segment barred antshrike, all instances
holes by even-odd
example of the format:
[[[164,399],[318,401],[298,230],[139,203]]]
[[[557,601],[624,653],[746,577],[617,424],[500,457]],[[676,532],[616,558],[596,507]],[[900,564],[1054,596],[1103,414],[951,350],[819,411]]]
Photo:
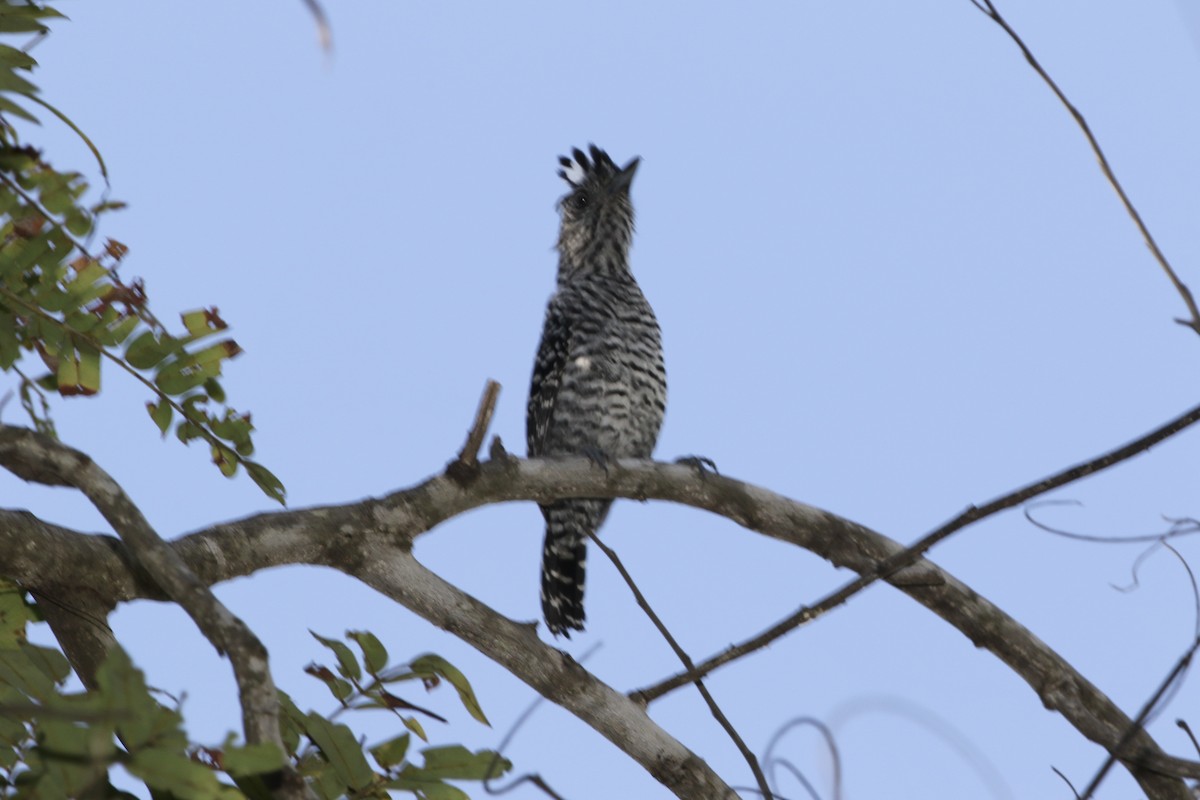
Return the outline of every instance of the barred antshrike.
[[[571,157],[560,157],[560,175],[571,188],[558,204],[561,220],[557,287],[548,304],[541,342],[536,356],[527,411],[527,441],[529,456],[586,456],[603,465],[610,458],[650,458],[666,411],[666,378],[659,325],[630,270],[628,255],[635,223],[629,189],[640,161],[636,157],[620,169],[606,153],[592,144],[589,155],[576,148]],[[546,525],[541,582],[542,608],[549,630],[556,635],[584,629],[583,599],[587,537],[601,526],[613,501],[583,498],[558,501],[541,506]]]

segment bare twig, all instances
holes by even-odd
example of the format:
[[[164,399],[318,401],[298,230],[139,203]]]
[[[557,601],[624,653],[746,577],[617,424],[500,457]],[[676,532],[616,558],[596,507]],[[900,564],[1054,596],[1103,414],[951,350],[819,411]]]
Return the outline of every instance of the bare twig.
[[[1189,725],[1184,719],[1176,719],[1176,726],[1183,730],[1197,752],[1197,755],[1200,756],[1200,742],[1194,734]]]
[[[841,604],[879,579],[890,576],[914,562],[931,548],[957,531],[994,514],[1020,504],[1039,495],[1101,471],[1141,453],[1200,420],[1200,405],[1141,437],[1089,461],[1081,463],[994,499],[979,507],[972,506],[953,519],[928,534],[909,547],[893,555],[812,605],[803,607],[764,631],[711,657],[698,665],[695,672],[682,672],[635,693],[637,697],[649,702],[690,682],[694,675],[705,675],[719,667],[762,648],[798,627],[809,622]]]
[[[456,458],[447,465],[446,473],[452,479],[464,487],[476,478],[479,471],[478,455],[490,424],[501,387],[498,382],[488,379],[465,443]]]
[[[590,532],[589,537],[614,565],[633,594],[638,605],[651,621],[687,670],[693,670],[695,665],[690,657],[667,628],[661,619],[653,609],[615,551],[607,546],[595,533]],[[713,716],[735,745],[748,765],[756,781],[759,791],[766,800],[774,800],[765,776],[754,753],[747,745],[717,703],[701,679],[697,678],[693,683],[701,695]]]
[[[1115,749],[1111,751],[1100,769],[1084,791],[1081,800],[1089,800],[1112,766],[1126,739],[1147,722],[1169,689],[1181,679],[1195,653],[1200,647],[1200,590],[1194,573],[1190,566],[1180,553],[1166,541],[1161,541],[1161,546],[1171,552],[1182,565],[1187,574],[1192,594],[1194,610],[1194,638],[1191,647],[1178,661],[1172,671],[1163,681],[1149,701],[1144,705],[1138,716],[1131,724],[1129,730]]]
[[[458,460],[472,466],[478,462],[478,455],[490,424],[494,412],[501,386],[498,382],[488,379],[477,410],[473,424],[463,448],[458,455]]]
[[[1054,773],[1059,776],[1071,791],[1076,800],[1080,800],[1080,795],[1066,775],[1056,767],[1052,766],[1051,768]]]
[[[1109,536],[1094,534],[1085,534],[1054,527],[1034,518],[1033,511],[1037,508],[1053,505],[1072,505],[1079,506],[1083,504],[1075,500],[1047,500],[1028,504],[1023,510],[1023,515],[1034,526],[1046,532],[1072,540],[1104,544],[1156,543],[1179,537],[1200,533],[1200,523],[1191,518],[1164,518],[1170,524],[1170,528],[1165,532],[1119,536]]]
[[[1101,171],[1117,195],[1126,212],[1135,225],[1153,256],[1183,300],[1190,315],[1190,319],[1177,318],[1175,322],[1188,327],[1200,335],[1200,311],[1190,289],[1182,282],[1162,251],[1114,172],[1098,141],[1085,118],[1034,56],[1029,47],[999,12],[992,0],[969,0],[973,5],[1004,30],[1017,46],[1028,63],[1054,94],[1071,115],[1085,137],[1100,166]]]
[[[1133,738],[1143,730],[1143,725],[1155,709],[1161,699],[1182,676],[1189,666],[1196,652],[1200,647],[1200,639],[1196,639],[1188,649],[1179,659],[1150,698],[1146,702],[1114,747],[1110,749],[1104,763],[1082,793],[1081,800],[1089,800]]]
[[[789,720],[774,733],[765,748],[763,760],[767,770],[772,771],[776,764],[791,768],[795,777],[805,786],[812,795],[817,796],[815,791],[801,773],[782,759],[774,755],[775,749],[786,734],[795,728],[809,726],[816,730],[822,737],[830,754],[833,775],[831,800],[842,800],[842,789],[843,773],[840,751],[833,732],[822,720],[809,716],[804,716]]]
[[[319,41],[322,48],[328,55],[332,50],[332,29],[323,7],[318,0],[303,0],[304,4],[316,22]]]

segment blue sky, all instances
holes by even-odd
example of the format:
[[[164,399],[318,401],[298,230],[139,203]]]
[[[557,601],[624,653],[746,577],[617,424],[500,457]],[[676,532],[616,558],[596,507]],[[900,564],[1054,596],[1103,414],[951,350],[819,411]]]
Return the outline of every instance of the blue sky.
[[[1197,336],[1170,321],[1184,310],[1106,184],[1078,130],[1006,37],[968,2],[846,3],[328,3],[336,49],[326,57],[301,2],[247,3],[62,3],[70,18],[34,51],[45,96],[73,118],[105,153],[115,196],[131,204],[102,230],[132,247],[123,274],[144,276],[159,316],[216,304],[246,352],[226,370],[231,403],[254,412],[260,458],[286,482],[293,507],[375,496],[437,472],[459,447],[487,377],[504,384],[492,431],[520,450],[524,400],[544,304],[554,285],[558,153],[594,141],[621,161],[640,154],[634,269],[663,326],[671,396],[658,457],[703,453],[724,471],[910,541],[962,509],[1131,439],[1197,402]],[[894,590],[878,585],[808,628],[711,678],[711,690],[754,750],[794,716],[837,722],[849,797],[1069,797],[1051,765],[1083,787],[1104,758],[997,660]],[[1089,120],[1134,200],[1184,279],[1200,290],[1200,46],[1200,19],[1177,1],[1019,3],[1000,7]],[[1049,537],[1013,511],[958,534],[931,557],[1034,631],[1132,714],[1191,640],[1195,614],[1184,569],[1164,553],[1143,565],[1139,590],[1121,594],[1140,547],[1085,545]],[[818,559],[687,508],[621,502],[604,531],[682,644],[698,658],[758,630],[849,578]],[[399,656],[436,650],[471,676],[496,731],[479,728],[446,697],[425,698],[452,717],[440,738],[493,747],[533,693],[465,646],[337,573],[295,567],[220,586],[217,593],[267,641],[277,680],[304,707],[331,708],[323,689],[301,667],[325,654],[307,634],[370,628]],[[248,480],[224,481],[201,452],[158,441],[139,387],[110,371],[100,399],[58,403],[60,433],[115,475],[166,537],[272,507]],[[474,511],[419,540],[417,555],[446,578],[515,619],[536,618],[541,518],[532,504]],[[1063,528],[1112,535],[1163,530],[1162,516],[1196,516],[1197,432],[1189,432],[1130,463],[1053,495],[1085,504],[1044,512]],[[184,694],[192,735],[218,743],[238,722],[232,676],[179,610],[140,603],[119,611],[112,624],[155,685]],[[510,748],[518,770],[539,772],[567,798],[669,796],[621,753],[562,710],[543,706]],[[618,689],[638,688],[678,668],[610,566],[590,558],[587,634],[567,645],[576,656],[601,641],[588,666]],[[737,786],[753,783],[744,765],[692,691],[655,703],[652,715]],[[105,527],[81,499],[0,477],[5,503],[87,531]],[[48,124],[36,139],[59,168],[91,169],[90,155],[68,131]],[[828,763],[812,733],[791,733],[781,753],[825,787]],[[1192,680],[1151,729],[1172,753],[1190,752],[1172,721],[1200,707]],[[989,759],[1002,784],[989,783],[920,719],[936,718]],[[1098,796],[1129,797],[1136,787],[1118,770]],[[781,773],[781,796],[806,796]],[[1183,540],[1179,550],[1200,566],[1197,544]]]

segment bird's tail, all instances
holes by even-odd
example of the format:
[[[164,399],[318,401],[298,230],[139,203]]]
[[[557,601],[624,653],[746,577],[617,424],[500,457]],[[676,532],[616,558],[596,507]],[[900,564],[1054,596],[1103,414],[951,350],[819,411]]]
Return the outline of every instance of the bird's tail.
[[[570,630],[583,630],[585,615],[583,604],[587,542],[589,533],[594,533],[603,521],[611,505],[611,500],[593,499],[572,499],[541,506],[546,523],[541,580],[541,597],[543,612],[549,630],[554,634],[570,637]]]

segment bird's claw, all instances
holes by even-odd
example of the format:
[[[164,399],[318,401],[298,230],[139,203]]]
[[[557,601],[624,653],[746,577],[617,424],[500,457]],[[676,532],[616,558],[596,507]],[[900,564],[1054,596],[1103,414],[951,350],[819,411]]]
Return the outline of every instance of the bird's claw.
[[[593,464],[601,469],[605,472],[606,478],[609,474],[609,468],[610,458],[604,451],[597,447],[585,447],[580,453],[585,457]]]
[[[721,475],[715,463],[712,459],[706,457],[693,455],[688,455],[675,459],[676,464],[692,467],[701,477],[711,474]]]

